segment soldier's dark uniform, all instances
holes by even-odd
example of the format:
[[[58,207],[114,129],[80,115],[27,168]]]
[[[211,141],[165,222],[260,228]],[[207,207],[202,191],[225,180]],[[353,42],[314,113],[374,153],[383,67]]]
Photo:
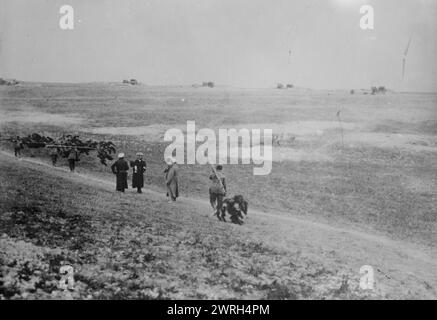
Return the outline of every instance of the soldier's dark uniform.
[[[226,194],[226,184],[225,177],[221,170],[222,170],[222,166],[218,164],[216,173],[212,174],[209,178],[211,181],[211,185],[209,189],[210,197],[210,204],[214,210],[214,214],[220,219],[220,213],[222,209],[223,201]]]

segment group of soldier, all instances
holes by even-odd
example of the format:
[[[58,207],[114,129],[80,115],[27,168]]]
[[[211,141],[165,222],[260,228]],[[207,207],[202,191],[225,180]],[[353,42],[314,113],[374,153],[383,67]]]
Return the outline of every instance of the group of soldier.
[[[167,166],[164,171],[167,190],[168,202],[175,202],[179,195],[178,186],[179,186],[178,179],[178,168],[176,162],[173,158],[167,159]],[[116,175],[116,190],[123,193],[128,188],[128,184],[127,180],[129,168],[129,164],[125,157],[125,153],[118,153],[118,160],[113,163],[111,167],[112,172]],[[147,166],[145,161],[143,159],[144,154],[140,152],[136,153],[137,160],[129,162],[132,169],[132,188],[136,188],[138,193],[142,193],[142,189],[144,186],[144,175]]]
[[[111,166],[111,170],[116,177],[116,191],[123,192],[128,188],[128,171],[132,167],[132,188],[136,188],[138,193],[142,193],[142,188],[144,188],[144,176],[147,166],[143,153],[138,152],[134,161],[127,162],[124,153],[119,153],[118,158]],[[210,203],[214,211],[214,214],[218,216],[221,210],[223,204],[223,200],[226,194],[226,184],[225,177],[223,173],[223,167],[218,165],[212,169],[212,173],[209,177],[211,184],[209,189]],[[175,159],[171,157],[166,159],[166,167],[164,171],[164,177],[166,185],[167,198],[170,203],[175,202],[179,195],[179,169]],[[69,148],[67,158],[71,173],[75,171],[76,162],[80,160],[78,149],[74,146]],[[21,140],[18,138],[13,140],[14,153],[16,157],[20,157],[23,146]],[[51,148],[49,154],[53,166],[56,166],[59,154],[57,148]]]
[[[167,165],[164,171],[164,176],[166,185],[167,197],[169,202],[175,202],[179,195],[179,170],[175,158],[169,158],[165,160]],[[113,163],[111,167],[112,172],[116,175],[116,190],[123,193],[128,187],[128,183],[127,181],[129,168],[129,164],[125,157],[125,153],[118,153],[118,160]],[[132,188],[136,188],[138,193],[142,193],[142,189],[144,186],[144,175],[147,165],[145,161],[143,160],[144,154],[139,151],[136,155],[137,159],[134,161],[130,161],[130,166],[132,169]]]
[[[226,194],[226,183],[225,176],[223,173],[223,168],[221,165],[217,165],[209,177],[211,184],[209,189],[210,199],[210,203],[216,216],[219,216],[223,204],[223,200]],[[164,171],[165,182],[166,184],[167,197],[169,202],[175,202],[179,195],[179,169],[176,160],[170,157],[166,159],[167,166]],[[111,167],[112,172],[116,175],[116,190],[123,193],[128,187],[127,176],[128,178],[129,165],[124,153],[120,153],[118,156],[118,160],[113,163]],[[138,194],[143,192],[141,190],[144,186],[144,174],[146,170],[146,163],[143,159],[144,154],[140,152],[136,154],[137,160],[129,162],[132,169],[132,187],[137,189]]]
[[[76,162],[80,160],[79,155],[78,149],[75,146],[67,148],[68,154],[67,159],[69,166],[70,171],[73,172],[75,171]],[[16,136],[16,138],[12,140],[13,147],[14,149],[14,153],[15,157],[20,157],[21,155],[21,151],[23,148],[23,144],[20,138]],[[57,148],[50,148],[49,155],[51,159],[53,167],[54,166],[56,166],[58,159],[59,154]]]
[[[76,162],[80,161],[78,149],[75,147],[73,147],[68,149],[68,154],[67,159],[69,166],[70,171],[73,172],[75,171]],[[49,152],[49,155],[51,159],[53,167],[54,166],[56,166],[58,159],[59,154],[57,149],[55,148],[51,148]]]
[[[111,167],[112,172],[116,175],[116,191],[124,192],[128,187],[127,179],[128,175],[129,167],[128,161],[125,160],[125,153],[118,153],[118,160],[113,163]],[[142,189],[144,186],[144,174],[146,170],[146,163],[143,159],[144,154],[140,152],[136,153],[137,158],[135,161],[131,161],[130,165],[132,169],[132,187],[137,189],[137,193],[142,193]]]

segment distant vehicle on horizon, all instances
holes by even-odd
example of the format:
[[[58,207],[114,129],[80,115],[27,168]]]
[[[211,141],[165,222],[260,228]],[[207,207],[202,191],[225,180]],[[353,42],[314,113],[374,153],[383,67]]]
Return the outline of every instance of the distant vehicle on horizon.
[[[6,85],[10,86],[14,85],[18,85],[20,82],[15,79],[6,79],[0,78],[0,85]]]
[[[138,83],[138,80],[134,79],[130,79],[130,80],[125,79],[121,82],[124,84],[138,85],[139,81]]]

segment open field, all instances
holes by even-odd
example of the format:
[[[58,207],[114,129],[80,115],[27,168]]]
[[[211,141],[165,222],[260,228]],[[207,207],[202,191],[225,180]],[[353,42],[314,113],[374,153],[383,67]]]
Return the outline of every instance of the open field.
[[[0,134],[5,135],[39,132],[55,137],[65,133],[77,133],[82,136],[112,140],[131,160],[137,151],[145,152],[147,161],[146,184],[150,191],[140,198],[133,194],[114,195],[113,175],[93,157],[82,157],[76,175],[31,162],[17,161],[6,155],[1,155],[1,230],[3,259],[9,259],[2,270],[10,276],[21,269],[8,254],[20,245],[27,256],[19,259],[41,262],[28,272],[38,271],[48,277],[37,286],[41,291],[28,291],[28,298],[49,297],[57,258],[80,266],[79,289],[72,295],[79,298],[158,298],[407,298],[436,297],[437,183],[437,95],[396,93],[374,96],[334,91],[208,88],[126,86],[115,84],[29,84],[18,87],[0,87]],[[212,218],[208,206],[198,199],[207,199],[209,167],[199,165],[181,165],[181,192],[184,198],[179,205],[167,205],[159,195],[163,193],[163,133],[170,128],[183,128],[194,119],[197,128],[270,128],[281,137],[280,146],[274,146],[272,174],[265,176],[252,176],[252,165],[224,165],[230,195],[243,194],[250,202],[249,221],[242,227],[220,223]],[[359,269],[364,263],[378,267],[380,286],[371,294],[358,290]],[[49,163],[46,151],[24,151],[25,156],[43,163]],[[5,297],[19,297],[24,289],[11,284],[0,293]],[[2,150],[12,150],[8,142],[2,142]],[[51,227],[37,233],[46,222]],[[348,286],[341,286],[345,277],[349,278]],[[77,229],[67,227],[74,221]],[[341,125],[336,115],[340,109]]]

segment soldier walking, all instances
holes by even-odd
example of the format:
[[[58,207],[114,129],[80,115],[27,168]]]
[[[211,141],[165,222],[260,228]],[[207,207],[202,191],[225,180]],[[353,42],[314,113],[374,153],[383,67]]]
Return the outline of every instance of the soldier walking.
[[[23,147],[22,141],[21,140],[19,136],[18,136],[11,142],[13,142],[14,152],[15,157],[17,157],[21,156],[21,150]]]
[[[136,154],[137,158],[135,161],[130,161],[130,165],[133,171],[132,180],[132,186],[133,188],[137,188],[137,193],[142,193],[142,190],[141,190],[144,186],[144,174],[146,170],[146,163],[143,159],[143,153],[139,152]]]
[[[67,160],[68,158],[69,167],[71,172],[74,172],[75,170],[75,166],[77,161],[79,161],[79,155],[78,151],[76,147],[74,147],[70,150]]]
[[[222,165],[217,165],[216,168],[210,176],[211,184],[209,189],[210,197],[210,203],[213,209],[215,215],[220,219],[220,214],[223,204],[223,200],[226,194],[226,185],[225,176],[222,172]]]
[[[164,171],[167,190],[167,197],[169,197],[168,203],[169,202],[175,202],[178,196],[179,196],[178,187],[178,167],[176,163],[176,160],[172,158],[168,158],[167,161],[167,167]]]

